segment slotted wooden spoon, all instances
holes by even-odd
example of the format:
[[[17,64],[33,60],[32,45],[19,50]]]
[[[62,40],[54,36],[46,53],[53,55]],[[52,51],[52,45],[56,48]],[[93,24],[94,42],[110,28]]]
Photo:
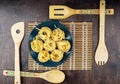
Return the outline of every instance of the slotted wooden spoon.
[[[94,15],[92,14],[97,15],[99,14],[99,10],[97,9],[82,9],[76,10],[66,6],[62,5],[52,5],[50,6],[49,7],[49,18],[52,19],[64,19],[72,15],[77,14],[91,14]],[[113,15],[114,14],[114,10],[112,9],[107,9],[105,13],[108,15]]]
[[[14,42],[15,48],[15,67],[14,65],[15,69],[15,77],[14,84],[21,84],[20,75],[20,58],[19,60],[20,56],[19,51],[20,45],[24,36],[24,22],[19,22],[15,24],[14,24],[11,29],[11,34]]]
[[[20,73],[22,77],[30,77],[37,78],[41,78],[48,81],[48,82],[55,83],[59,83],[63,82],[65,78],[65,74],[61,71],[57,70],[53,70],[49,71],[42,73],[26,72],[21,71]],[[10,70],[4,70],[3,73],[5,76],[14,76],[14,71]]]

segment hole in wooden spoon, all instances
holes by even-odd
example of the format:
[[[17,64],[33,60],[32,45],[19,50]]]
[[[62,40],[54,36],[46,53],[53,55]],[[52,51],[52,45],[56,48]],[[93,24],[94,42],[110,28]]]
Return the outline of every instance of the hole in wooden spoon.
[[[16,32],[18,34],[21,32],[19,31],[21,30],[17,29]]]
[[[8,74],[8,72],[5,73]]]

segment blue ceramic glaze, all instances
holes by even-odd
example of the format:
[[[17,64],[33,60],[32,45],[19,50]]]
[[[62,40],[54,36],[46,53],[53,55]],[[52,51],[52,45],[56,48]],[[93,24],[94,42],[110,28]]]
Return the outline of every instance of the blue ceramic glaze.
[[[63,63],[69,58],[71,51],[72,53],[73,44],[73,40],[72,35],[68,28],[66,27],[58,21],[50,20],[52,21],[47,21],[43,22],[40,24],[36,25],[32,31],[31,32],[29,36],[28,42],[28,46],[30,55],[33,59],[35,61],[39,64],[44,66],[51,67],[55,67],[62,64]],[[65,32],[65,39],[69,41],[71,45],[71,47],[69,51],[65,53],[64,52],[64,56],[63,59],[59,62],[54,62],[50,60],[44,63],[40,62],[38,59],[38,53],[34,52],[31,48],[30,43],[37,34],[39,32],[36,28],[42,29],[40,28],[42,27],[46,27],[44,26],[51,28],[52,30],[56,29],[54,25],[56,25],[57,28],[59,28]]]

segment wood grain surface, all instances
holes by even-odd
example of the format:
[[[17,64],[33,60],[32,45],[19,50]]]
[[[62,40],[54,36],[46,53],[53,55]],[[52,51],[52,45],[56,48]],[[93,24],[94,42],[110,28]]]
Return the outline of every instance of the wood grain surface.
[[[3,70],[6,69],[14,70],[14,45],[10,31],[12,25],[17,22],[24,21],[26,25],[26,31],[24,31],[27,32],[27,25],[28,21],[44,21],[49,20],[48,15],[48,11],[49,5],[58,4],[62,5],[66,5],[72,8],[77,9],[89,9],[87,8],[94,9],[98,9],[99,7],[99,0],[0,0],[0,84],[13,84],[14,82],[14,78],[12,77],[7,77],[3,76]],[[106,16],[106,22],[105,27],[106,31],[106,43],[108,50],[109,54],[109,58],[108,63],[101,67],[96,65],[94,60],[93,61],[93,69],[90,71],[62,71],[66,74],[66,78],[65,80],[62,84],[119,84],[120,82],[120,28],[120,5],[120,0],[106,0],[106,8],[114,8],[115,12],[115,14],[111,16],[109,15]],[[88,21],[93,22],[93,60],[94,56],[97,45],[98,39],[99,18],[99,16],[97,15],[75,15],[61,21]],[[25,38],[24,39],[21,46],[21,70],[28,71],[27,67],[28,45],[28,35],[25,32]],[[41,79],[35,78],[22,78],[21,80],[22,84],[50,84],[50,83]],[[36,72],[44,72],[42,71],[33,71]]]

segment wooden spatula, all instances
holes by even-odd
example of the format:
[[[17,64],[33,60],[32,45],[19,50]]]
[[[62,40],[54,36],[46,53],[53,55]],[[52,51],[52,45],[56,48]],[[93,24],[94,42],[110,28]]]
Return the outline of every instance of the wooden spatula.
[[[24,22],[20,22],[15,24],[14,24],[11,29],[11,32],[14,43],[15,47],[15,79],[14,84],[21,84],[20,77],[20,61],[19,57],[20,59],[19,49],[21,42],[24,36]]]
[[[62,5],[52,5],[50,6],[49,7],[49,18],[52,19],[63,19],[67,18],[72,15],[77,14],[89,14],[92,15],[90,14],[98,15],[99,14],[99,10],[97,9],[82,9],[76,10],[66,6]],[[113,15],[114,14],[114,10],[112,9],[107,9],[106,12],[107,15]]]

